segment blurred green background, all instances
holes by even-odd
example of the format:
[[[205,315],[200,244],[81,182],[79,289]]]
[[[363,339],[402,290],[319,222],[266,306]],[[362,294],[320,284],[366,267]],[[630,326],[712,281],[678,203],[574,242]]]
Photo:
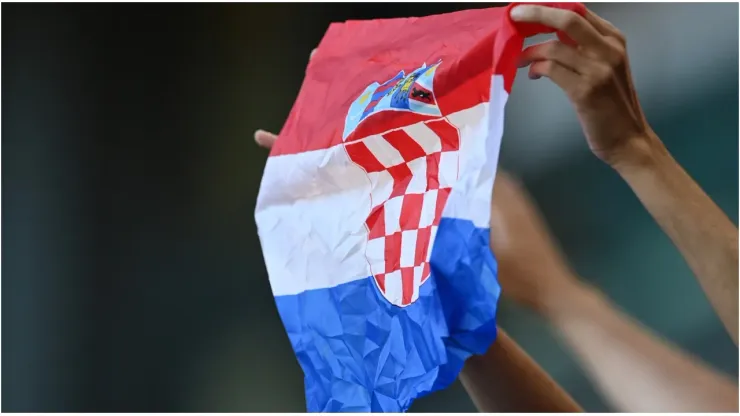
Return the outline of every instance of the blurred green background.
[[[2,4],[3,267],[2,296],[2,411],[129,412],[143,411],[276,412],[305,411],[301,373],[273,304],[253,219],[254,204],[267,152],[254,146],[251,133],[258,128],[279,130],[299,89],[308,55],[332,20],[426,15],[491,4],[277,4]],[[623,182],[588,152],[575,118],[564,96],[547,80],[531,81],[521,72],[508,104],[501,164],[523,177],[578,272],[604,290],[616,303],[651,328],[724,372],[738,376],[738,351],[723,330],[687,266]],[[738,202],[738,4],[599,4],[591,7],[625,32],[638,89],[649,120],[677,159],[737,224]],[[500,307],[501,325],[590,412],[608,410],[574,361],[540,319],[504,301]],[[459,385],[416,402],[412,411],[463,412],[475,410],[463,389]]]

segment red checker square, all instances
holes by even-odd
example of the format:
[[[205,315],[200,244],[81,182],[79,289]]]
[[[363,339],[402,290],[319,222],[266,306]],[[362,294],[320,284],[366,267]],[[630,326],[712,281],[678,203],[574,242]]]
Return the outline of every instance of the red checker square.
[[[400,223],[401,230],[408,230],[417,229],[419,225],[424,197],[424,194],[409,194],[404,197],[401,210]]]
[[[402,232],[397,232],[393,234],[385,237],[385,266],[386,264],[385,272],[388,273],[400,269],[401,254],[402,248]]]
[[[428,249],[431,237],[431,227],[427,227],[418,230],[416,243],[415,256],[415,265],[420,265],[427,261],[427,257]]]
[[[424,263],[424,265],[421,280],[422,284],[424,282],[429,278],[430,274],[430,264],[428,263]]]
[[[402,278],[402,304],[406,305],[410,304],[413,296],[414,290],[414,268],[412,267],[401,268]]]
[[[438,120],[432,121],[425,123],[425,124],[440,137],[442,146],[442,151],[452,151],[459,150],[460,144],[459,133],[456,127],[451,124],[445,119]]]
[[[440,152],[435,152],[435,153],[428,155],[426,159],[427,163],[426,169],[427,181],[427,191],[437,189],[439,188],[439,169],[441,154]]]
[[[385,275],[383,272],[382,274],[378,274],[374,276],[379,288],[380,288],[381,292],[385,292]]]
[[[412,172],[408,166],[406,163],[394,166],[387,169],[393,178],[394,181],[393,190],[391,194],[391,198],[405,194],[407,188],[412,178]]]
[[[350,159],[355,163],[362,167],[367,172],[380,172],[386,169],[373,154],[364,142],[360,141],[346,144],[345,147]]]
[[[384,205],[381,205],[374,208],[367,219],[366,224],[369,232],[368,237],[369,239],[373,239],[385,236]]]
[[[449,195],[451,191],[451,188],[442,188],[444,189],[439,189],[436,203],[435,214],[434,225],[439,225],[440,221],[441,221],[442,215],[443,210],[446,205]]]
[[[389,143],[400,153],[405,161],[408,162],[424,156],[426,153],[422,147],[408,134],[402,129],[400,129],[384,134],[383,137]]]

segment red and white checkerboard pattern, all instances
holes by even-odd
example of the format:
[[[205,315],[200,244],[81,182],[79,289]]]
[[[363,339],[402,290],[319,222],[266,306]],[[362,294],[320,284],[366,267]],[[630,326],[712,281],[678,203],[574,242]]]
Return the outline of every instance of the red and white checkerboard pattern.
[[[406,306],[418,299],[420,287],[430,275],[429,261],[434,240],[441,216],[452,186],[458,177],[460,134],[456,127],[444,119],[424,122],[344,144],[350,159],[366,171],[372,184],[372,210],[366,221],[368,232],[367,256],[373,276],[380,290],[390,302],[398,306]]]

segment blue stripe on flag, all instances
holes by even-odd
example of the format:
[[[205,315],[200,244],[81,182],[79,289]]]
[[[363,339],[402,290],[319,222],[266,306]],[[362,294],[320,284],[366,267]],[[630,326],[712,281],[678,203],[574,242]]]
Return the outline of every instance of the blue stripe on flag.
[[[419,299],[408,307],[402,308],[391,305],[381,295],[371,277],[326,289],[313,290],[294,295],[276,297],[276,302],[290,339],[304,373],[308,411],[351,412],[405,412],[414,399],[449,386],[457,377],[465,360],[472,354],[483,354],[495,339],[496,333],[495,317],[500,289],[496,279],[497,266],[489,247],[489,229],[476,228],[471,221],[443,218],[438,229],[431,259],[431,277],[421,288]]]

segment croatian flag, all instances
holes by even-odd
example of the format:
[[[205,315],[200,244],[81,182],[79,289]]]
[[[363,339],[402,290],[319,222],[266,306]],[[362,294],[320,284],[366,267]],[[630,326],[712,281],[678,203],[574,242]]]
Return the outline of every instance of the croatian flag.
[[[414,399],[452,384],[470,354],[484,354],[496,337],[497,267],[489,246],[490,202],[503,128],[504,106],[513,82],[524,37],[548,29],[534,25],[513,25],[505,8],[493,8],[416,18],[344,22],[331,25],[308,66],[307,75],[296,102],[267,161],[256,208],[258,230],[276,304],[305,377],[307,407],[309,411],[392,412],[406,411]],[[549,4],[583,12],[580,4]]]

